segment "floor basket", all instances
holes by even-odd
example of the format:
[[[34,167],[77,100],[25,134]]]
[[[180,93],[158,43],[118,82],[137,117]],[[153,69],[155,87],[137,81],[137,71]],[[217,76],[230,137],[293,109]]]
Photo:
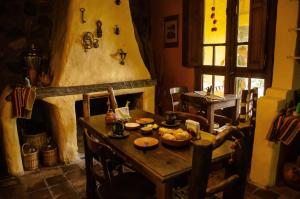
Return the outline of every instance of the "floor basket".
[[[30,144],[28,143],[24,143],[22,146],[22,157],[24,170],[34,170],[38,168],[39,164],[38,154],[38,150],[34,148],[31,148]],[[25,149],[25,146],[28,146],[28,150]],[[32,149],[33,149],[35,150],[32,151]],[[30,148],[31,150],[29,150]]]
[[[52,166],[57,164],[57,149],[56,147],[53,147],[49,148],[45,148],[41,150],[42,160],[43,165],[46,166]]]
[[[23,134],[23,143],[28,143],[32,146],[33,146],[38,150],[40,150],[43,145],[47,144],[47,133],[45,132],[40,132],[42,133],[34,134]]]

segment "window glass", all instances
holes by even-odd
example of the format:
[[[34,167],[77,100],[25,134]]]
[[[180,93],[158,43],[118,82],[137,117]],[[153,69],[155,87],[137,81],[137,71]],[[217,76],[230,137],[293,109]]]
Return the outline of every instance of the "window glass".
[[[212,75],[210,75],[204,74],[203,77],[203,90],[206,91],[206,88],[210,87],[211,85],[212,87]]]
[[[239,8],[238,25],[238,42],[248,42],[249,34],[249,20],[250,0],[240,0],[239,3]]]
[[[225,43],[226,39],[226,16],[227,0],[205,0],[205,13],[204,18],[205,16],[204,25],[204,44],[206,44]],[[216,31],[212,31],[212,28],[216,28]],[[216,20],[215,23],[214,25],[214,20]]]
[[[248,53],[248,45],[238,45],[237,50],[237,67],[247,67]]]
[[[239,96],[241,96],[242,92],[242,90],[248,90],[248,78],[238,77],[236,77],[235,86],[236,90],[236,94]]]
[[[213,47],[211,46],[206,46],[205,48],[204,46],[203,55],[203,65],[212,65],[213,63]]]
[[[224,96],[224,83],[225,77],[223,76],[219,76],[215,75],[214,91],[214,94],[220,96]]]
[[[215,60],[214,65],[219,66],[225,66],[225,50],[226,50],[225,46],[216,46],[215,49]]]
[[[258,89],[258,97],[263,96],[264,94],[264,79],[252,78],[251,79],[251,89],[257,87]]]

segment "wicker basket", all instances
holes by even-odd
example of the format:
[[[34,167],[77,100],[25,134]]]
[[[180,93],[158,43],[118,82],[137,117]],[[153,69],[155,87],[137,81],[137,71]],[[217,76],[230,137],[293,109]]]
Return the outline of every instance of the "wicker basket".
[[[42,132],[37,134],[32,135],[28,134],[23,134],[23,143],[28,143],[32,146],[33,146],[38,150],[40,150],[42,146],[46,144],[47,142],[47,134],[46,132]]]
[[[42,158],[42,162],[44,166],[52,166],[57,164],[57,149],[56,147],[53,147],[49,148],[45,148],[41,150]]]
[[[35,152],[25,151],[24,147],[26,146],[31,147],[29,143],[24,143],[22,146],[22,157],[24,170],[34,170],[38,168],[39,164],[38,154],[38,150],[33,151]]]

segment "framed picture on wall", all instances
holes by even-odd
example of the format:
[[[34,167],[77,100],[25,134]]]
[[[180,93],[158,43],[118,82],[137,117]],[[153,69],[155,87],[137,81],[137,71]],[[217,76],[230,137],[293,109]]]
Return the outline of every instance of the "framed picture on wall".
[[[164,44],[165,48],[166,48],[178,47],[178,15],[174,15],[170,16],[164,17]]]

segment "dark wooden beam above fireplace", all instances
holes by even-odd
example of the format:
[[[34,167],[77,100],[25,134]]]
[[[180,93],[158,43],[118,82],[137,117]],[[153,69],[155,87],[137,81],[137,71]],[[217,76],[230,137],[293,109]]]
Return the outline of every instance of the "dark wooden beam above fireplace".
[[[113,87],[114,90],[125,89],[137,88],[154,86],[157,84],[157,80],[153,79],[148,79],[144,80],[141,80],[129,81],[110,83],[106,83],[90,85],[75,86],[63,87],[49,87],[37,88],[37,93],[36,97],[37,99],[41,99],[47,97],[63,96],[80,94],[93,92],[106,91],[109,86]],[[11,94],[6,97],[6,100],[11,100]]]
[[[145,80],[128,81],[122,82],[108,83],[89,85],[76,86],[64,87],[50,87],[38,88],[37,91],[37,98],[40,99],[47,97],[61,96],[72,95],[87,93],[91,92],[106,91],[109,86],[112,86],[114,90],[123,89],[127,89],[145,87],[153,86],[157,84],[157,81],[153,79],[149,79]]]

